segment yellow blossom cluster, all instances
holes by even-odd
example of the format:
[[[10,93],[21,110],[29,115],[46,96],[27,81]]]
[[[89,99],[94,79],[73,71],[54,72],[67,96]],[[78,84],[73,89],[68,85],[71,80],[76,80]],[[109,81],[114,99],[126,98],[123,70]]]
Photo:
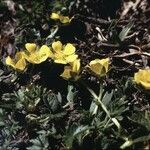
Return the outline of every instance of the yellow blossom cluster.
[[[65,64],[63,73],[60,76],[67,80],[72,79],[77,80],[80,78],[81,68],[81,61],[76,53],[76,49],[73,44],[69,43],[68,42],[65,46],[60,41],[56,41],[54,42],[53,42],[51,48],[46,45],[44,45],[40,47],[36,44],[34,43],[29,43],[25,44],[25,50],[23,51],[17,52],[14,58],[9,57],[8,55],[6,59],[6,64],[14,68],[15,70],[24,71],[29,63],[35,64],[39,64],[49,59],[53,60],[54,63],[63,64],[64,66]],[[91,70],[92,74],[96,76],[101,77],[105,76],[108,71],[109,67],[109,58],[105,58],[103,59],[97,59],[90,61],[90,63],[86,65],[86,68],[88,68]],[[144,88],[150,90],[150,69],[143,69],[145,70],[140,70],[136,73],[134,75],[134,79],[135,83],[142,85]],[[58,13],[52,13],[50,17],[50,18],[54,20],[59,21],[64,24],[69,23],[70,23],[71,19],[67,16],[64,16]]]
[[[50,18],[54,20],[59,21],[64,24],[70,23],[71,19],[67,16],[64,16],[60,14],[56,13],[52,13],[50,17]]]
[[[47,60],[47,58],[51,57],[52,56],[52,52],[51,52],[49,47],[45,45],[44,45],[40,48],[34,43],[29,43],[25,44],[25,46],[26,50],[22,51],[16,53],[15,57],[13,59],[9,56],[7,56],[6,60],[6,64],[14,68],[14,69],[22,71],[25,70],[26,66],[27,66],[27,62],[34,64],[39,64]]]
[[[79,57],[77,56],[79,55],[75,54],[76,49],[72,44],[68,43],[67,43],[64,47],[60,41],[55,41],[57,42],[53,42],[52,45],[53,56],[52,57],[55,63],[66,64],[70,63],[74,61]]]
[[[17,52],[14,58],[12,58],[9,56],[7,56],[6,60],[6,64],[12,67],[16,70],[24,71],[29,63],[34,64],[39,64],[49,59],[53,60],[54,64],[55,63],[66,65],[64,67],[64,71],[60,76],[67,80],[69,79],[73,79],[75,80],[79,79],[81,70],[81,64],[77,54],[76,53],[76,49],[73,44],[69,43],[68,43],[65,45],[63,45],[60,41],[57,41],[53,42],[51,47],[49,47],[46,45],[44,45],[40,47],[37,44],[33,43],[29,43],[25,44],[25,50],[23,51]],[[87,66],[92,71],[94,75],[100,76],[100,77],[105,75],[108,71],[109,63],[109,58],[105,58],[107,59],[96,59],[91,61]]]

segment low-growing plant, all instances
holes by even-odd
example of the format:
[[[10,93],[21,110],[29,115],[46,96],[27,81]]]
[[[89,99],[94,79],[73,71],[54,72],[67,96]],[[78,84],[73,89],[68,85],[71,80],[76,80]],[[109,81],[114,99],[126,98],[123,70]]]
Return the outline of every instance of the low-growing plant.
[[[113,149],[142,149],[149,148],[150,134],[150,113],[148,109],[142,109],[132,103],[133,100],[149,99],[150,79],[150,70],[145,68],[134,73],[133,77],[123,77],[113,84],[113,80],[111,76],[113,66],[111,55],[93,57],[84,61],[77,44],[78,43],[62,42],[60,37],[55,37],[58,30],[70,24],[73,18],[66,15],[68,5],[74,5],[73,1],[55,1],[55,8],[50,13],[47,21],[47,16],[42,18],[47,22],[52,21],[51,28],[48,35],[41,40],[41,43],[34,40],[21,40],[25,42],[18,47],[22,50],[16,50],[14,55],[9,53],[1,61],[2,66],[0,70],[0,148],[5,150],[15,150],[19,149],[36,150],[44,150],[53,149],[58,150],[63,149],[67,150],[74,149],[95,149],[97,150],[102,149],[106,150]],[[22,10],[26,3],[21,6],[22,12],[27,14],[24,17],[28,20],[21,20],[26,24],[30,19],[34,18],[33,22],[34,26],[40,14],[41,9],[46,8],[46,0],[43,5],[39,2],[33,1],[32,10],[33,14],[27,9]],[[133,24],[129,23],[117,36],[120,45],[124,41]],[[145,104],[149,109],[149,104]],[[117,43],[116,38],[113,42]],[[7,91],[3,88],[8,87]],[[112,40],[110,36],[108,40]],[[61,86],[64,88],[56,88]]]

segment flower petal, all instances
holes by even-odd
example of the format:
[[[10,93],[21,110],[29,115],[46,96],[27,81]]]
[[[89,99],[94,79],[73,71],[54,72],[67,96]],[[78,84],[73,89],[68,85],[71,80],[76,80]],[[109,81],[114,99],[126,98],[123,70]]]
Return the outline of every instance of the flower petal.
[[[72,72],[73,72],[78,74],[80,70],[80,59],[76,59],[73,63],[72,68]]]
[[[24,58],[24,52],[22,51],[18,52],[17,52],[15,56],[15,61],[17,61],[23,58]]]
[[[35,43],[28,43],[24,45],[26,46],[24,47],[28,50],[27,51],[31,53],[35,51],[37,46]]]
[[[149,90],[150,88],[150,69],[146,69],[144,70],[140,70],[134,74],[134,81],[138,84],[142,85],[144,88]]]
[[[90,68],[95,74],[100,75],[103,67],[101,64],[97,63],[95,64],[90,65]]]
[[[78,58],[78,55],[74,54],[72,55],[68,55],[70,56],[65,57],[67,63],[70,63],[74,61]]]
[[[26,68],[26,62],[24,58],[21,59],[16,63],[15,68],[22,71]]]
[[[109,62],[109,58],[105,58],[107,59],[96,59],[92,61],[89,63],[89,67],[96,75],[103,76],[108,72]]]
[[[47,45],[43,45],[39,50],[39,54],[42,56],[45,55],[48,59],[48,57],[52,57],[53,55],[52,51],[50,49]]]
[[[150,83],[148,82],[140,81],[140,83],[145,89],[150,90]]]
[[[38,53],[34,53],[36,52],[33,53],[29,55],[26,54],[25,57],[25,59],[29,62],[33,64],[39,64],[40,63],[38,57],[37,58]]]
[[[61,23],[65,24],[70,23],[70,20],[68,16],[60,16],[60,18],[59,18]]]
[[[64,78],[65,79],[67,79],[71,78],[71,73],[70,75],[71,69],[71,67],[69,66],[65,66],[64,71],[60,76]]]
[[[15,64],[13,60],[12,60],[10,56],[7,56],[6,59],[6,65],[13,66],[11,67],[15,68]]]
[[[26,62],[24,57],[24,53],[22,52],[17,52],[14,59],[11,59],[9,55],[6,59],[6,64],[9,65],[15,69],[17,69],[23,71],[24,70],[26,66]]]
[[[55,13],[52,13],[50,17],[50,18],[54,20],[58,20],[60,18],[59,14]]]
[[[62,43],[59,41],[54,42],[52,43],[52,47],[55,52],[58,52],[62,50]]]
[[[60,64],[67,64],[67,62],[65,60],[61,59],[55,59],[54,62]]]
[[[64,54],[67,55],[71,55],[75,53],[76,49],[72,44],[68,43],[65,47],[63,51]]]
[[[109,72],[108,71],[109,63],[109,58],[104,58],[106,59],[101,59],[100,62],[104,67],[105,69],[105,73]]]

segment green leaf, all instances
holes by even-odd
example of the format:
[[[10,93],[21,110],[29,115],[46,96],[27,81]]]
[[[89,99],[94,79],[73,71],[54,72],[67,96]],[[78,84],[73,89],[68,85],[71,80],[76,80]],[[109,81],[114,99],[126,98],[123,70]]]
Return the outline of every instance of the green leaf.
[[[43,130],[42,132],[38,132],[39,136],[35,139],[31,139],[30,141],[32,144],[32,146],[28,147],[27,150],[47,150],[49,146],[48,139],[48,133],[47,132]]]
[[[150,112],[148,111],[142,112],[138,112],[136,111],[130,118],[132,121],[137,123],[147,128],[148,131],[150,131]]]
[[[126,105],[127,103],[126,97],[124,95],[122,98],[118,98],[120,97],[116,98],[112,99],[112,100],[107,107],[108,107],[109,111],[110,111],[110,115],[115,118],[118,118],[120,121],[122,118],[122,113],[129,110],[128,106]]]
[[[48,105],[50,109],[54,112],[55,112],[61,107],[62,99],[61,95],[59,92],[57,95],[53,93],[51,93],[47,98]]]
[[[93,114],[95,110],[95,109],[97,106],[97,104],[93,101],[92,101],[90,106],[90,110],[89,110],[91,114]]]
[[[106,92],[102,99],[103,104],[106,106],[108,106],[112,99],[114,91],[112,89],[111,93]]]
[[[79,126],[75,124],[73,124],[67,131],[65,138],[65,143],[67,147],[67,149],[71,149],[72,147],[73,142],[76,138],[78,141],[78,143],[82,143],[82,138],[89,133],[89,130],[92,129],[88,126],[79,125],[81,126]]]
[[[68,102],[72,102],[72,103],[76,100],[77,92],[73,85],[68,85],[68,89],[67,100]]]
[[[119,34],[119,38],[121,41],[125,41],[124,40],[133,26],[134,23],[133,22],[129,22],[126,27],[125,26]]]

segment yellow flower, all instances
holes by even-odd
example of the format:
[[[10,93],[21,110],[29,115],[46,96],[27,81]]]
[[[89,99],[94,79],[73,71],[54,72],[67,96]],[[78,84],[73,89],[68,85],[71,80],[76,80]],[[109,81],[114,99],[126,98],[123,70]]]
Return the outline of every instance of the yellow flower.
[[[25,57],[28,62],[35,64],[39,64],[47,60],[49,56],[50,58],[52,55],[52,53],[48,46],[44,45],[40,48],[38,48],[36,44],[32,43],[29,43],[25,44],[25,45],[27,52],[25,53]]]
[[[50,18],[54,20],[59,20],[59,16],[60,18],[59,14],[55,13],[52,13]]]
[[[54,20],[58,20],[62,23],[65,24],[70,23],[71,19],[70,20],[68,16],[64,16],[57,13],[52,13],[50,17],[50,18]]]
[[[142,85],[144,88],[149,90],[150,88],[150,69],[146,69],[144,70],[140,70],[136,73],[134,75],[134,81],[138,84]]]
[[[79,78],[80,68],[80,59],[76,59],[74,62],[70,63],[70,66],[65,66],[64,71],[60,76],[67,80],[71,78],[74,78],[72,79],[77,80]]]
[[[107,59],[98,59],[92,60],[89,64],[89,66],[88,66],[93,73],[97,75],[103,77],[101,76],[105,76],[108,71],[109,63],[109,58],[105,58]]]
[[[17,52],[14,59],[13,59],[9,56],[7,56],[6,60],[6,64],[12,67],[17,70],[23,71],[24,70],[26,66],[26,62],[24,56],[24,52]]]
[[[75,54],[76,49],[75,48],[72,44],[68,43],[67,45],[63,47],[62,43],[59,41],[55,42],[52,43],[53,53],[53,57],[52,57],[55,63],[65,64],[70,63],[74,61],[78,58],[78,55]]]
[[[35,51],[37,47],[38,46],[34,43],[29,43],[25,44],[25,49],[26,47],[27,51],[31,53]]]
[[[61,23],[65,24],[70,23],[71,19],[70,20],[68,16],[60,16],[59,18]]]

